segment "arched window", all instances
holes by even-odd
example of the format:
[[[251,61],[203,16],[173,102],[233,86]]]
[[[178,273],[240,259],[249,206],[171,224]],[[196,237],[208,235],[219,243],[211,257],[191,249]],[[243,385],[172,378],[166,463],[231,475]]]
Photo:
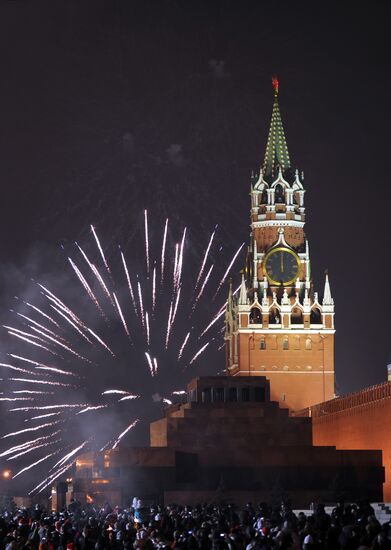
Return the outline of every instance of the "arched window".
[[[282,185],[277,185],[275,189],[275,202],[276,204],[280,203],[285,203],[285,194]]]
[[[291,324],[303,324],[303,316],[302,312],[300,308],[296,307],[297,308],[293,308],[291,315]]]
[[[281,322],[280,314],[277,308],[275,308],[271,310],[269,314],[269,324],[280,324]]]
[[[266,189],[264,189],[261,196],[260,204],[268,204],[268,194]]]
[[[250,323],[253,324],[262,324],[262,317],[260,309],[257,307],[253,307],[250,312]]]
[[[305,345],[305,349],[307,350],[311,350],[312,348],[312,342],[311,337],[307,337],[306,340]]]
[[[287,336],[285,338],[284,336],[283,343],[283,350],[288,350],[289,348],[289,340]]]
[[[310,319],[310,323],[313,324],[320,324],[322,323],[322,319],[321,312],[318,307],[314,307],[311,311]]]
[[[265,350],[266,348],[266,342],[264,337],[261,337],[260,342],[260,350]]]

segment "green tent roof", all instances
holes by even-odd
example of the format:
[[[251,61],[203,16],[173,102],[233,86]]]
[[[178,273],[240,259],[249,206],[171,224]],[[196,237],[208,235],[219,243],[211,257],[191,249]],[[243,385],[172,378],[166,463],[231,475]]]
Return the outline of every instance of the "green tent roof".
[[[278,101],[278,84],[275,88],[273,108],[271,122],[263,166],[263,175],[266,176],[276,177],[278,174],[278,167],[281,167],[282,173],[289,169],[291,166],[288,149],[285,137]]]

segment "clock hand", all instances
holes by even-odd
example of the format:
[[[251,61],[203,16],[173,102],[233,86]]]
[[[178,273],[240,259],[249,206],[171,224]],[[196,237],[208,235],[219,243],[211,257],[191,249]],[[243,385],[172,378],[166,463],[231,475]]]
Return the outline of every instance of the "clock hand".
[[[284,272],[283,254],[283,252],[280,253],[280,258],[281,272]]]

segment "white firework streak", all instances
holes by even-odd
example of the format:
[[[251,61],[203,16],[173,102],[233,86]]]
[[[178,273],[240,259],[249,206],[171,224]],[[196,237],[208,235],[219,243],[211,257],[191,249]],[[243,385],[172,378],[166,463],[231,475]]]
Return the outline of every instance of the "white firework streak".
[[[166,244],[167,238],[168,223],[169,221],[167,217],[165,224],[162,246],[161,259],[161,284],[163,283],[164,277],[165,257]]]
[[[171,322],[171,327],[170,331],[171,331],[176,315],[179,302],[181,293],[181,287],[179,287],[177,291],[176,299],[172,317]]]
[[[7,333],[18,338],[24,341],[42,349],[52,354],[52,355],[59,356],[59,354],[58,354],[52,350],[28,338],[10,330]]]
[[[17,315],[25,319],[33,324],[38,327],[48,332],[52,335],[61,338],[61,337],[51,330],[44,326],[39,323],[33,319],[25,315],[18,312],[15,312]],[[13,312],[15,311],[12,310],[10,311]]]
[[[178,391],[173,391],[172,394],[175,395],[186,395],[187,392],[184,390],[176,390]]]
[[[245,243],[242,243],[242,244],[237,251],[233,257],[222,278],[219,284],[215,294],[214,297],[216,297],[227,276],[233,265],[243,247]]]
[[[15,452],[29,448],[37,443],[47,440],[61,432],[59,430],[54,432],[48,436],[42,436],[37,438],[33,440],[28,441],[18,445],[14,446],[0,454],[0,457],[9,456],[7,455],[12,454]]]
[[[196,283],[195,288],[197,288],[203,272],[205,267],[208,256],[216,231],[216,229],[215,229],[212,234],[209,241],[207,248],[205,252],[201,267],[198,275]]]
[[[158,365],[156,357],[154,357],[153,360],[154,371],[154,375],[156,375],[158,370]]]
[[[210,276],[212,271],[214,267],[214,265],[212,264],[206,276],[199,292],[194,302],[193,306],[192,311],[194,311],[197,305],[197,304],[203,293]]]
[[[179,250],[179,244],[177,243],[176,242],[175,249],[174,267],[173,272],[173,287],[174,291],[176,289],[177,279],[178,264]]]
[[[115,356],[115,355],[106,343],[93,331],[88,326],[87,328],[88,332],[107,350],[114,358]]]
[[[108,395],[112,394],[125,395],[129,395],[129,393],[128,391],[113,389],[109,389],[111,390],[107,390],[101,393],[101,395]]]
[[[154,369],[153,365],[152,360],[148,352],[145,352],[145,357],[146,355],[147,360],[150,370],[151,375],[154,376]]]
[[[37,373],[34,372],[29,370],[13,366],[13,365],[6,364],[4,363],[0,363],[0,367],[2,367],[27,374],[35,376],[37,376]]]
[[[105,266],[109,274],[111,273],[102,248],[98,237],[96,233],[95,229],[93,225],[90,226],[95,239],[100,253],[103,260]]]
[[[49,304],[51,308],[52,308],[70,324],[87,342],[92,345],[92,343],[82,330],[78,327],[76,323],[75,323],[60,309],[52,304]]]
[[[33,309],[51,322],[58,328],[60,327],[58,323],[46,313],[34,305],[28,302],[24,302],[27,306]]]
[[[117,309],[118,313],[124,328],[126,334],[130,337],[130,333],[128,328],[121,308],[119,302],[115,293],[113,291],[113,295],[114,299]]]
[[[82,443],[82,444],[72,450],[59,460],[49,471],[53,471],[57,466],[63,466],[65,462],[71,458],[81,450],[90,440],[90,438],[86,440]]]
[[[156,267],[155,265],[153,270],[152,285],[152,314],[154,313],[156,304]]]
[[[145,317],[146,327],[147,345],[149,348],[150,344],[150,332],[149,319],[148,312],[146,312]]]
[[[15,390],[11,392],[14,394],[32,394],[49,395],[54,395],[54,392],[50,392],[34,390]]]
[[[45,344],[47,344],[46,340],[38,336],[21,330],[11,326],[3,325],[3,327],[10,331],[26,337],[32,338],[41,342]],[[33,328],[30,325],[29,328]]]
[[[58,469],[57,472],[55,472],[51,475],[46,478],[29,492],[28,494],[30,495],[38,489],[40,488],[40,489],[37,494],[38,494],[44,490],[47,486],[73,466],[73,465],[76,460],[76,459],[70,463],[63,467]]]
[[[127,281],[128,287],[135,312],[137,313],[137,307],[136,305],[134,293],[129,274],[125,258],[123,253],[121,250],[121,256],[125,273]]]
[[[141,316],[142,324],[144,328],[145,326],[145,316],[143,303],[141,287],[140,283],[138,280],[137,286],[138,290],[139,304]]]
[[[88,404],[58,404],[54,405],[39,406],[23,407],[11,409],[10,410],[11,412],[16,411],[20,411],[41,410],[48,410],[59,409],[59,408],[63,409],[70,408],[68,409],[78,408],[82,408],[88,406]]]
[[[179,288],[181,281],[183,263],[184,253],[184,247],[187,228],[185,226],[183,233],[180,249],[178,263],[177,284],[177,288]]]
[[[20,356],[13,354],[8,354],[12,357],[18,360],[24,361],[32,364],[36,366],[36,369],[48,371],[53,372],[57,374],[59,374],[71,376],[78,378],[80,378],[77,374],[67,371],[53,367],[48,366],[42,363],[34,361],[30,359]],[[36,376],[38,374],[37,373],[23,369],[20,369],[27,373],[32,374]]]
[[[59,412],[55,412],[41,415],[34,416],[27,420],[33,420],[45,418],[61,415],[62,413],[62,411],[57,411]]]
[[[173,308],[173,304],[171,301],[169,312],[167,327],[166,335],[165,348],[166,349],[167,349],[169,341],[170,334],[171,328],[171,320]]]
[[[38,445],[32,446],[32,447],[18,453],[8,458],[7,457],[7,461],[10,461],[20,457],[24,455],[42,448],[61,442],[61,439],[57,439],[59,440],[56,440]]]
[[[92,264],[92,270],[100,285],[104,293],[109,300],[114,306],[113,301],[113,300],[109,291],[103,279],[95,265]]]
[[[13,436],[16,436],[21,434],[39,430],[48,427],[53,426],[61,422],[60,420],[42,424],[34,427],[28,428],[14,432],[2,436],[2,440],[3,439]]]
[[[32,401],[36,400],[34,398],[20,397],[15,398],[5,397],[0,397],[0,401],[8,402],[25,401]]]
[[[185,337],[185,338],[180,349],[178,354],[178,358],[176,359],[180,360],[180,357],[181,359],[185,347],[187,343],[190,336],[190,330]]]
[[[57,306],[63,311],[67,314],[81,327],[85,328],[84,324],[81,320],[71,309],[67,307],[65,303],[63,302],[55,295],[44,286],[42,284],[38,283],[39,287],[44,290],[44,296],[49,300],[55,303],[56,307]]]
[[[21,470],[19,471],[14,475],[13,474],[13,479],[17,477],[23,473],[23,472],[27,471],[44,461],[51,457],[59,452],[60,451],[56,451],[54,452],[49,454],[40,459],[33,463],[27,466]]]
[[[98,405],[96,406],[89,406],[76,413],[76,415],[78,415],[91,411],[100,410],[98,409],[106,408],[109,406],[107,405]]]
[[[55,338],[42,332],[41,330],[33,326],[30,326],[31,329],[37,332],[52,342],[56,344],[64,349],[68,351],[80,359],[85,361],[88,360],[75,351],[69,346],[61,342]]]
[[[191,365],[207,347],[209,344],[209,342],[208,342],[203,346],[198,351],[193,357],[189,363],[189,365]]]
[[[164,403],[168,405],[172,405],[172,401],[166,398],[163,398],[162,400]]]
[[[122,438],[139,422],[139,419],[137,419],[129,425],[119,436],[113,446],[112,449],[115,449]]]
[[[71,387],[75,387],[70,384],[62,383],[62,382],[43,380],[29,379],[19,378],[9,378],[9,380],[35,384],[41,384],[54,386]]]
[[[144,210],[144,217],[145,237],[145,247],[146,257],[147,273],[149,273],[150,268],[149,249],[149,243],[148,224],[148,217],[147,210]]]
[[[130,400],[138,399],[140,397],[139,395],[135,395],[131,394],[132,395],[127,395],[123,397],[120,400],[119,398],[119,402],[123,401]]]
[[[70,263],[78,278],[82,284],[83,287],[92,301],[101,313],[103,313],[102,309],[99,302],[88,283],[81,272],[73,261],[69,256],[68,259]]]

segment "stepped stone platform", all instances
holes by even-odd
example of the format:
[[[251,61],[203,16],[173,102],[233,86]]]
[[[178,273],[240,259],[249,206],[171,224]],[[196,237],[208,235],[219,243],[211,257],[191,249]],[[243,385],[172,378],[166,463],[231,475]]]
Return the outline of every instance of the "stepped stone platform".
[[[107,499],[114,504],[125,504],[134,496],[163,503],[190,504],[220,500],[242,504],[249,501],[268,501],[288,495],[295,507],[306,507],[313,501],[334,502],[342,490],[345,498],[353,501],[365,496],[372,501],[381,501],[384,476],[381,450],[336,450],[334,446],[317,447],[312,444],[311,418],[289,416],[288,410],[271,401],[269,382],[265,377],[216,377],[194,378],[188,386],[185,402],[170,406],[165,412],[165,417],[150,424],[150,448],[129,448],[123,447],[96,453],[86,453],[78,457],[75,476],[68,489],[68,498],[74,496],[82,501],[89,497],[100,503]]]

